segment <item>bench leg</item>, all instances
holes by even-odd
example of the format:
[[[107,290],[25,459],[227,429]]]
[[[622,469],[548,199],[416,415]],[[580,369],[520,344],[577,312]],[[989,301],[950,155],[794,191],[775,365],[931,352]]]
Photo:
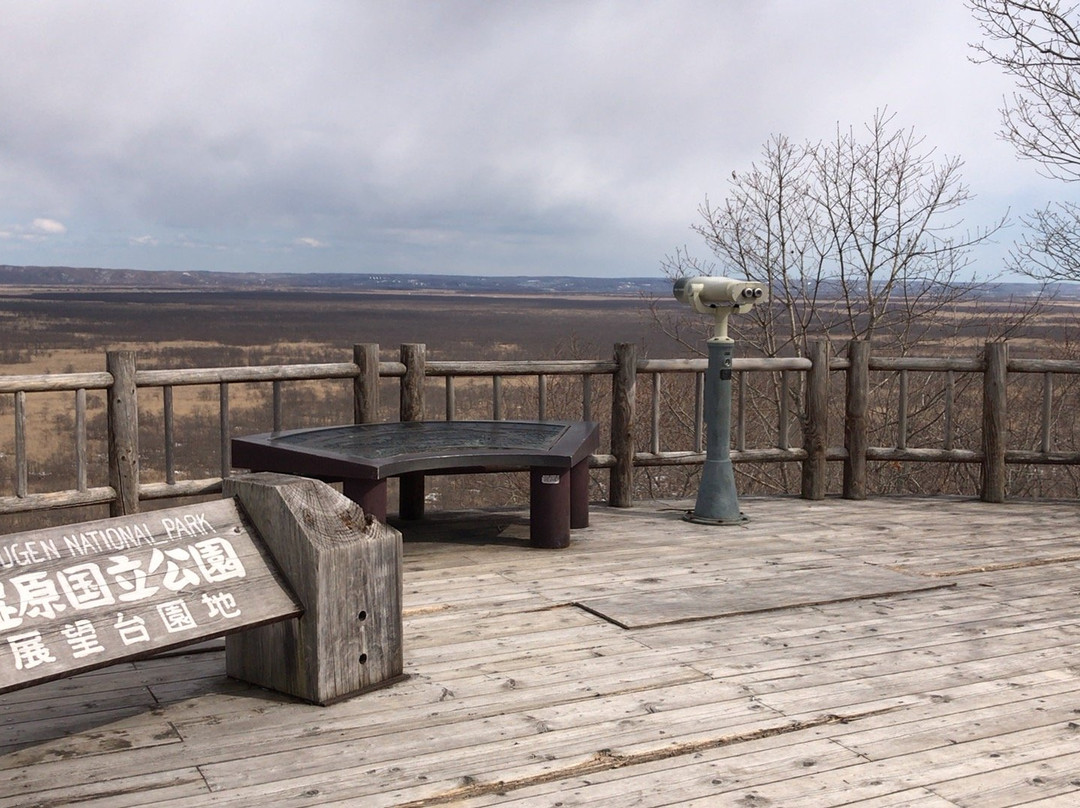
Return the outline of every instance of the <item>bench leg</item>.
[[[386,480],[376,480],[344,479],[343,484],[343,491],[344,495],[359,505],[366,514],[385,524],[387,515],[387,485]]]
[[[423,518],[425,503],[425,476],[423,472],[411,472],[400,475],[399,480],[399,517],[403,520],[418,520]]]
[[[570,512],[571,496],[570,469],[548,469],[532,468],[530,472],[530,545],[538,548],[559,549],[568,547],[570,542]]]
[[[584,528],[589,526],[589,490],[590,478],[588,457],[571,468],[570,475],[570,529]]]

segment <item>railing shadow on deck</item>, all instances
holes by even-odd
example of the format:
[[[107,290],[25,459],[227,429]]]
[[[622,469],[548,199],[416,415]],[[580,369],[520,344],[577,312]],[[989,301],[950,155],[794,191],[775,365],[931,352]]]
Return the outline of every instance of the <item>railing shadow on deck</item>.
[[[607,470],[606,502],[620,508],[633,504],[635,470],[703,464],[704,359],[641,358],[637,345],[621,343],[607,360],[446,361],[429,359],[424,344],[402,344],[396,360],[383,360],[378,344],[354,345],[352,360],[340,363],[176,369],[140,369],[135,351],[108,352],[105,372],[0,376],[0,403],[9,396],[14,436],[4,475],[10,478],[9,493],[0,492],[0,513],[10,514],[91,505],[108,505],[112,516],[137,512],[144,501],[211,495],[220,492],[222,479],[231,473],[230,438],[245,431],[278,431],[300,425],[284,405],[286,385],[297,382],[345,384],[355,424],[391,420],[459,419],[463,416],[462,389],[475,399],[478,385],[491,385],[478,416],[474,400],[463,417],[545,419],[554,417],[601,421],[605,439],[590,466]],[[978,467],[977,495],[986,502],[1005,501],[1009,464],[1080,466],[1080,451],[1055,451],[1055,425],[1069,421],[1070,399],[1064,394],[1080,374],[1080,361],[1009,358],[1006,342],[986,343],[980,355],[967,358],[874,356],[867,342],[853,341],[837,356],[824,341],[812,344],[808,357],[735,359],[736,385],[731,457],[735,464],[798,464],[800,496],[817,500],[832,492],[854,500],[868,497],[868,464],[940,463]],[[28,399],[44,393],[74,395],[71,447],[74,487],[32,491],[29,481],[33,452]],[[186,479],[178,468],[175,390],[195,386],[217,387],[217,473]],[[234,422],[229,390],[236,385],[271,387],[261,426]],[[1009,406],[1020,378],[1039,378],[1042,392],[1030,393],[1021,413],[1035,448],[1009,447]],[[103,398],[108,433],[100,439],[90,437],[88,396]],[[151,447],[139,427],[140,416],[160,423],[161,446]],[[830,492],[829,464],[843,464],[842,483]],[[872,445],[872,441],[892,434],[891,445]],[[969,402],[960,418],[959,393]],[[148,408],[160,400],[160,414],[149,413]],[[88,450],[92,442],[104,445],[99,453]],[[912,377],[925,379],[913,392]],[[526,381],[535,392],[522,394]],[[302,396],[294,409],[305,410]]]

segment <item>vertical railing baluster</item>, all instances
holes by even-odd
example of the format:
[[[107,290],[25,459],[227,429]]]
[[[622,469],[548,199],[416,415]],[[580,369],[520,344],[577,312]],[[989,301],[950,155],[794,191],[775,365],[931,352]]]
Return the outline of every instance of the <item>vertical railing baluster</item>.
[[[276,434],[281,432],[283,428],[283,409],[282,380],[274,380],[272,383],[272,432]]]
[[[79,492],[85,492],[88,488],[87,456],[86,409],[86,388],[80,388],[75,391],[75,448],[76,470],[76,487]]]
[[[660,450],[660,385],[661,387],[660,375],[657,371],[651,374],[652,379],[651,400],[651,420],[650,451],[654,454],[658,454]]]
[[[899,371],[899,397],[898,412],[897,435],[897,449],[907,449],[908,421],[908,372],[905,368]]]
[[[447,422],[456,420],[456,400],[455,377],[448,374],[445,378],[445,418]]]
[[[944,437],[944,444],[943,448],[948,451],[953,450],[954,438],[954,415],[955,393],[955,375],[952,369],[946,371],[945,384]]]
[[[1042,412],[1041,435],[1041,451],[1045,454],[1051,452],[1051,433],[1052,411],[1053,383],[1053,373],[1048,371],[1043,373],[1043,393]]]
[[[779,413],[778,438],[778,448],[785,450],[790,449],[789,436],[789,383],[788,372],[781,370],[780,376]]]
[[[547,376],[544,374],[538,374],[537,378],[538,390],[538,420],[545,421],[547,417]]]
[[[229,384],[224,382],[219,384],[220,418],[220,444],[221,474],[222,478],[230,477],[231,465],[230,421],[229,402]]]
[[[25,410],[26,392],[21,390],[15,393],[15,454],[16,476],[16,497],[26,497],[28,489],[28,475],[26,449],[26,419]]]
[[[492,376],[493,394],[493,420],[498,421],[503,420],[503,378],[499,375]]]
[[[166,483],[171,485],[176,483],[175,466],[175,444],[174,421],[173,390],[172,385],[166,385],[162,388],[163,396],[164,443],[165,468]]]

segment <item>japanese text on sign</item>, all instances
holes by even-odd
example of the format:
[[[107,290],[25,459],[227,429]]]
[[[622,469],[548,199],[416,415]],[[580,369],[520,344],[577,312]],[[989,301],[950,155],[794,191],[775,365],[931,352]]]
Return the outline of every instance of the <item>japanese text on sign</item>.
[[[33,541],[14,542],[0,549],[0,665],[10,664],[20,671],[67,660],[89,660],[119,643],[124,649],[151,642],[154,637],[196,630],[205,622],[237,619],[243,615],[236,597],[227,587],[248,575],[231,541],[217,534],[204,514],[183,514],[177,517],[161,517],[161,529],[155,533],[147,524],[104,528]],[[62,564],[69,557],[74,563]]]

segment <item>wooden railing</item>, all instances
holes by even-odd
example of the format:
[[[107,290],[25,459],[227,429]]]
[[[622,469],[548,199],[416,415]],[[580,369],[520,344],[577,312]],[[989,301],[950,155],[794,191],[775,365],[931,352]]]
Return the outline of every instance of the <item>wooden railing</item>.
[[[580,419],[603,421],[608,438],[590,465],[608,471],[607,500],[617,507],[633,503],[635,470],[703,463],[703,359],[642,359],[635,344],[618,344],[611,360],[509,361],[462,361],[428,360],[424,345],[403,345],[397,361],[381,361],[377,344],[355,345],[352,362],[165,370],[139,369],[133,351],[109,352],[105,372],[0,377],[0,395],[14,396],[14,491],[0,497],[0,514],[107,503],[113,516],[137,512],[141,501],[215,494],[231,471],[230,440],[234,432],[229,397],[230,384],[270,384],[273,393],[263,432],[292,427],[282,405],[282,385],[296,381],[351,380],[353,421],[458,419],[458,389],[463,380],[490,379],[490,418],[507,418],[503,380],[530,376],[536,380],[535,411],[524,417],[549,418],[548,388],[552,377],[577,377],[581,388]],[[1080,465],[1080,451],[1054,451],[1050,424],[1062,414],[1054,403],[1054,378],[1080,374],[1080,361],[1009,359],[1006,343],[987,343],[980,357],[960,358],[872,356],[868,342],[851,342],[842,356],[831,356],[826,342],[818,342],[805,358],[735,358],[737,379],[731,458],[734,463],[800,463],[802,497],[816,500],[827,494],[829,462],[843,462],[842,496],[854,499],[866,498],[868,462],[979,464],[979,496],[990,503],[1005,500],[1007,464]],[[75,489],[30,492],[27,396],[45,393],[73,393]],[[218,387],[219,474],[182,480],[175,463],[174,388],[197,385]],[[1007,447],[1007,406],[1010,378],[1023,374],[1042,375],[1041,442],[1035,450]],[[943,374],[940,446],[908,446],[909,374]],[[140,461],[147,449],[139,440],[140,391],[160,389],[165,468],[154,470],[160,481],[144,482]],[[870,446],[871,372],[893,374],[898,381],[895,445]],[[664,380],[670,375],[693,377],[693,421],[679,450],[660,450],[668,412]],[[747,445],[747,378],[757,373],[776,374],[775,436],[759,436],[758,445]],[[981,375],[981,417],[977,445],[957,446],[954,405],[957,373]],[[87,457],[87,393],[106,397],[108,484],[89,486],[90,478],[105,476]],[[379,396],[383,380],[398,380],[397,412],[391,417]],[[605,412],[594,412],[598,376],[610,385],[610,403]],[[430,413],[433,380],[441,382],[442,414]],[[842,410],[830,380],[844,373]],[[648,388],[648,405],[638,407]]]

